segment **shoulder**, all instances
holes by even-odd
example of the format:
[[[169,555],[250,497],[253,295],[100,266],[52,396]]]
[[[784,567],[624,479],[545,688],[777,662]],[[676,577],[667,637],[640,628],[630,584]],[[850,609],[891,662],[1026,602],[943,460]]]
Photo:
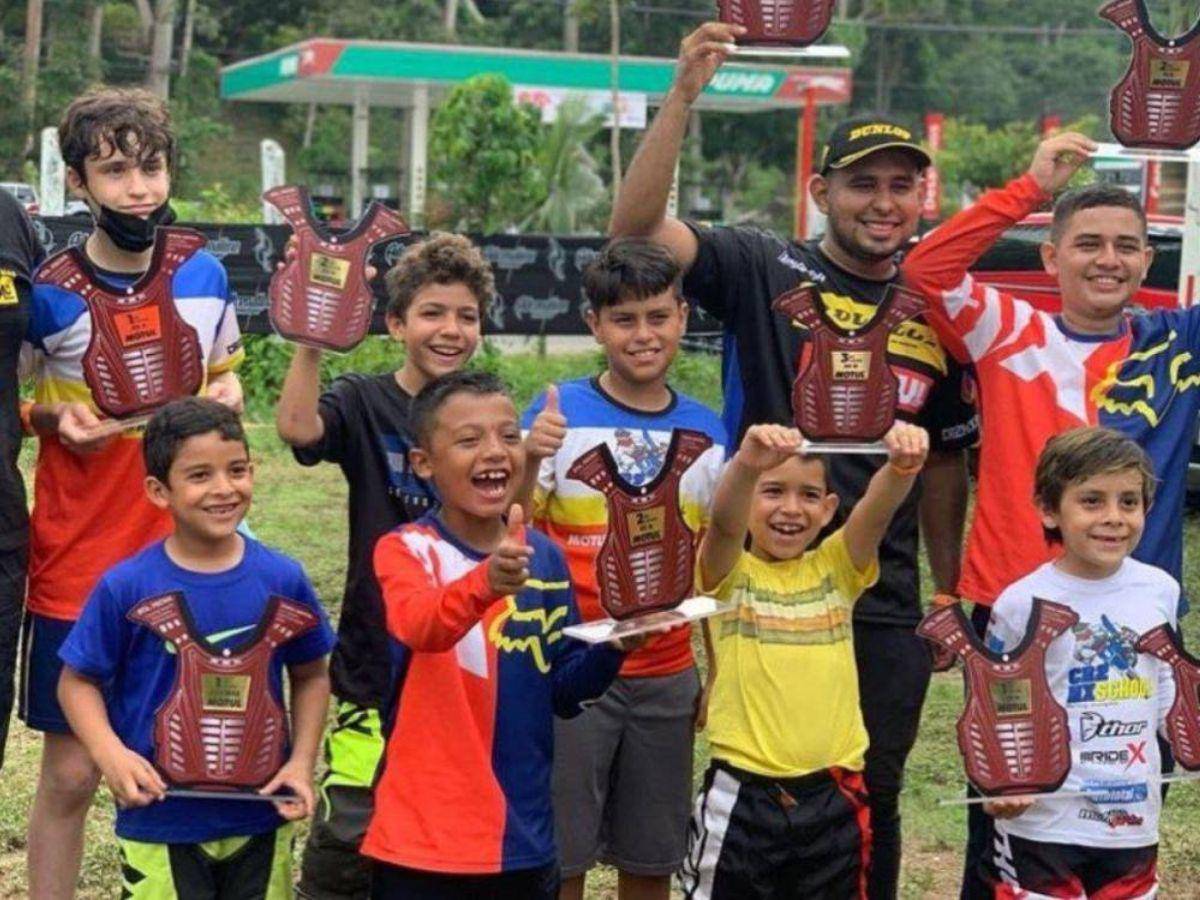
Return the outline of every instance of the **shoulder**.
[[[328,386],[324,393],[341,400],[363,396],[377,388],[379,376],[373,376],[361,373],[346,373],[336,377]]]
[[[997,596],[992,607],[993,615],[999,615],[1008,618],[1020,618],[1027,615],[1031,609],[1034,596],[1047,593],[1047,578],[1052,572],[1052,563],[1045,563],[1034,571],[1011,583]],[[1058,601],[1058,597],[1044,597],[1048,599]]]
[[[1135,559],[1130,558],[1125,561],[1126,578],[1139,586],[1139,591],[1153,592],[1155,596],[1167,598],[1173,601],[1178,598],[1181,589],[1179,583],[1171,574],[1156,566]]]
[[[685,394],[677,392],[675,408],[672,412],[672,417],[678,420],[672,424],[702,432],[711,438],[714,443],[723,447],[727,444],[727,434],[720,416],[713,410],[699,401]]]
[[[301,583],[308,584],[308,578],[302,564],[297,560],[281,551],[268,546],[252,538],[247,537],[245,554],[254,569],[266,575],[272,580],[286,586]]]
[[[174,295],[177,299],[201,296],[216,296],[223,299],[228,286],[228,275],[222,262],[207,250],[199,250],[180,266],[174,275],[173,284]]]
[[[161,540],[153,543],[137,553],[117,563],[105,571],[97,581],[95,593],[106,592],[115,600],[132,603],[149,593],[168,589],[172,586],[163,580],[167,562]]]

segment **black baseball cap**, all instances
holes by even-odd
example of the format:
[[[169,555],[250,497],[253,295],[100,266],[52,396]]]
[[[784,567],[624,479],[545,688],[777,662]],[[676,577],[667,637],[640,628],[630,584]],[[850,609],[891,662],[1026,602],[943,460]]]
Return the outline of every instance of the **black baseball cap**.
[[[837,125],[827,141],[820,160],[819,171],[825,175],[829,170],[843,168],[877,151],[888,149],[898,149],[907,151],[916,158],[921,170],[933,164],[931,156],[916,140],[911,130],[904,126],[882,117],[860,117],[844,121]]]

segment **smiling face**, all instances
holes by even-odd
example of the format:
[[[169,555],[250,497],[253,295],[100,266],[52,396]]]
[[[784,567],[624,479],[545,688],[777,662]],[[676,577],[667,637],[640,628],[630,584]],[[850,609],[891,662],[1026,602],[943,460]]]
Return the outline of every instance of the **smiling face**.
[[[646,385],[665,380],[668,367],[676,354],[687,324],[687,306],[672,289],[643,299],[633,298],[586,312],[586,320],[596,340],[604,349],[611,374],[629,385]]]
[[[1144,528],[1146,511],[1144,497],[1143,474],[1137,469],[1131,468],[1095,475],[1065,488],[1057,510],[1041,509],[1044,528],[1058,528],[1064,550],[1059,566],[1067,573],[1087,578],[1101,578],[1113,574],[1136,547]]]
[[[84,178],[73,168],[67,167],[67,182],[74,195],[88,203],[93,212],[98,214],[100,205],[119,212],[144,218],[168,200],[171,186],[170,173],[163,153],[157,152],[139,159],[138,147],[132,146],[129,156],[102,138],[98,152],[84,159]]]
[[[1123,207],[1097,206],[1076,211],[1070,216],[1057,240],[1042,245],[1041,252],[1046,271],[1057,280],[1062,298],[1062,316],[1069,326],[1086,333],[1109,333],[1116,329],[1123,312],[1142,283],[1154,254],[1146,238],[1144,223],[1134,211]]]
[[[827,217],[826,236],[839,252],[862,263],[875,264],[889,260],[915,235],[921,204],[921,172],[915,156],[901,150],[880,150],[842,169],[834,169],[813,179],[810,189],[819,209]]]
[[[411,459],[416,475],[434,481],[448,522],[459,515],[476,521],[497,519],[509,509],[524,473],[525,455],[517,412],[511,400],[504,393],[477,394],[464,391],[450,395],[437,410],[435,423],[420,447],[411,450]]]
[[[751,553],[767,562],[798,558],[811,545],[821,531],[831,520],[837,507],[838,497],[828,490],[823,461],[815,458],[794,457],[760,475],[756,484],[748,524],[751,541]]]
[[[465,283],[453,282],[446,284],[431,283],[417,291],[403,316],[387,315],[387,322],[390,334],[405,345],[404,382],[416,391],[437,377],[462,368],[474,353],[480,337],[480,303]]]
[[[146,489],[151,502],[160,508],[169,510],[175,523],[176,532],[198,541],[217,543],[233,535],[249,508],[253,491],[253,469],[245,444],[241,441],[224,439],[217,430],[187,438],[178,447],[165,484],[151,476],[146,479]]]

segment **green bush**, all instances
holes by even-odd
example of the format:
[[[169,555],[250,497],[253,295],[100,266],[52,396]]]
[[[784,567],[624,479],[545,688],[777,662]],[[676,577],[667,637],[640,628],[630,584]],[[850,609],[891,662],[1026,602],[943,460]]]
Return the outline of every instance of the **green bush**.
[[[551,382],[559,382],[598,373],[603,368],[603,355],[598,351],[567,354],[541,355],[530,352],[502,352],[486,340],[470,365],[498,374],[510,386],[517,406],[522,409]],[[291,345],[276,336],[248,335],[246,339],[246,359],[239,372],[245,390],[247,418],[257,421],[271,421],[292,352]],[[383,373],[396,370],[403,362],[403,348],[388,337],[371,336],[348,354],[324,354],[322,360],[322,383],[326,384],[338,375],[348,372]],[[680,353],[672,367],[671,380],[674,387],[715,409],[721,405],[719,357],[700,353]]]

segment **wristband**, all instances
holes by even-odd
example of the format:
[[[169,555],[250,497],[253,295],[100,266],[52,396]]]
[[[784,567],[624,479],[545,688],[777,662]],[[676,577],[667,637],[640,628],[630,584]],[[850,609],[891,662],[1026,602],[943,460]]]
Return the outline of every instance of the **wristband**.
[[[19,418],[21,427],[25,436],[34,436],[36,435],[31,418],[31,414],[35,403],[31,400],[22,400],[19,406]]]
[[[888,464],[892,471],[903,477],[911,477],[917,475],[922,469],[922,464],[916,464],[909,466],[900,466],[889,460]]]
[[[956,595],[942,592],[934,593],[931,603],[932,608],[942,608],[959,604],[962,600]]]

